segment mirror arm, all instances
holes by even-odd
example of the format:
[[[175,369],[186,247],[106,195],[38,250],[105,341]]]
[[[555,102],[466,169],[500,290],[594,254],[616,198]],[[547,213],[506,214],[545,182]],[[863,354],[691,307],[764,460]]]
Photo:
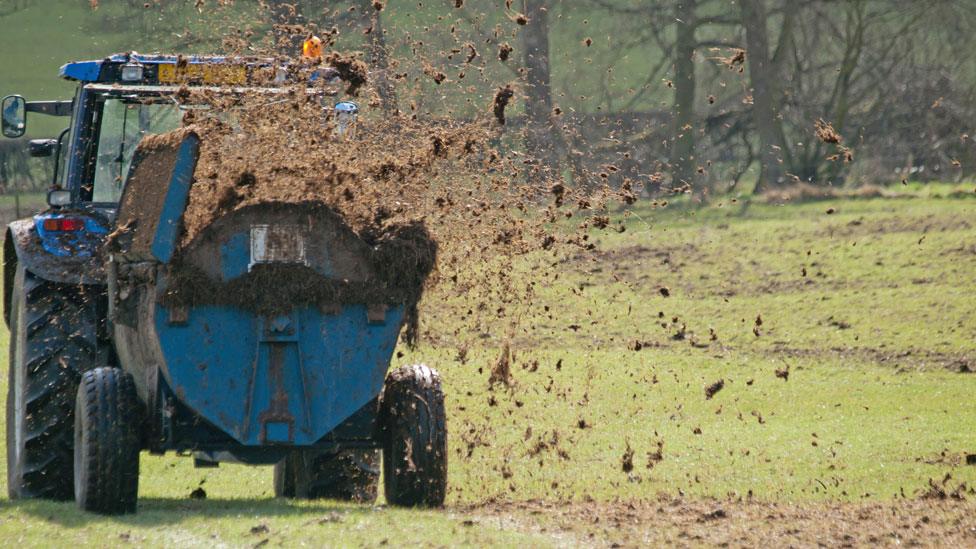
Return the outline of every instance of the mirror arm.
[[[34,112],[47,115],[63,117],[72,115],[73,106],[73,100],[61,100],[57,101],[32,101],[26,102],[26,112]]]

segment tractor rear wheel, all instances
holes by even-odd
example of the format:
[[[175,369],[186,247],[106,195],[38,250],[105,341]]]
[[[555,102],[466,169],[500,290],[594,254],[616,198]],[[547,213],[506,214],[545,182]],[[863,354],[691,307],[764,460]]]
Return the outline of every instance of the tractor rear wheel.
[[[378,468],[379,458],[378,451],[370,449],[351,449],[338,452],[322,452],[310,450],[299,450],[291,452],[287,457],[274,466],[274,488],[276,497],[308,499],[334,499],[366,503],[370,503],[376,500],[379,472]]]
[[[6,408],[6,434],[8,494],[10,498],[41,498],[61,500],[71,499],[73,490],[72,475],[73,421],[74,401],[80,374],[95,364],[98,350],[96,290],[92,287],[51,283],[36,276],[18,266],[11,297],[11,310],[7,311],[10,330],[8,388]]]
[[[75,414],[74,475],[75,500],[81,509],[102,514],[115,514],[134,513],[136,509],[139,471],[140,431],[140,408],[132,376],[118,368],[102,367],[86,372],[82,377],[77,396]]]
[[[383,431],[383,467],[386,499],[391,505],[435,507],[443,505],[447,484],[447,435],[444,399],[439,373],[425,365],[414,365],[400,368],[388,374],[381,402],[381,423]]]

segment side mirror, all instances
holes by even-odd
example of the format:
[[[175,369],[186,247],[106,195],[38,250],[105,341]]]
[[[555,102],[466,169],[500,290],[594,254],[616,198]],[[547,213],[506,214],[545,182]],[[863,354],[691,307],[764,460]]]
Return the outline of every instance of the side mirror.
[[[32,157],[49,157],[56,153],[59,144],[57,139],[35,139],[29,141],[29,155]]]
[[[351,101],[344,101],[336,104],[334,110],[337,124],[336,131],[339,137],[352,138],[355,132],[355,125],[359,110],[358,104]]]
[[[26,131],[26,102],[22,96],[16,95],[4,97],[0,106],[2,113],[0,125],[4,136],[10,138],[17,138],[23,136]]]
[[[53,207],[62,207],[71,204],[71,192],[68,190],[62,190],[58,189],[49,191],[47,197],[47,203]]]

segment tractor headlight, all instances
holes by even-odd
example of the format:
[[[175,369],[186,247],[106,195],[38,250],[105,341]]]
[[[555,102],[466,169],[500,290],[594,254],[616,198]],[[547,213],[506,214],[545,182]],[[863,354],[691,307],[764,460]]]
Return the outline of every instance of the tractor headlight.
[[[132,63],[123,64],[121,71],[121,80],[127,82],[141,81],[143,79],[144,69],[143,65]]]

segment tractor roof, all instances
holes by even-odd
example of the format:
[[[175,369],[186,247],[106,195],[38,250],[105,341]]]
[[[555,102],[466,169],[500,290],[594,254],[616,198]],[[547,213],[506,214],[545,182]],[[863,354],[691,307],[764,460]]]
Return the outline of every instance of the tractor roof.
[[[100,60],[72,62],[62,66],[59,73],[62,78],[88,83],[140,85],[230,85],[245,86],[249,84],[255,71],[259,69],[275,70],[274,85],[285,82],[285,70],[287,63],[278,62],[272,58],[187,55],[140,54],[133,52],[112,55]]]

